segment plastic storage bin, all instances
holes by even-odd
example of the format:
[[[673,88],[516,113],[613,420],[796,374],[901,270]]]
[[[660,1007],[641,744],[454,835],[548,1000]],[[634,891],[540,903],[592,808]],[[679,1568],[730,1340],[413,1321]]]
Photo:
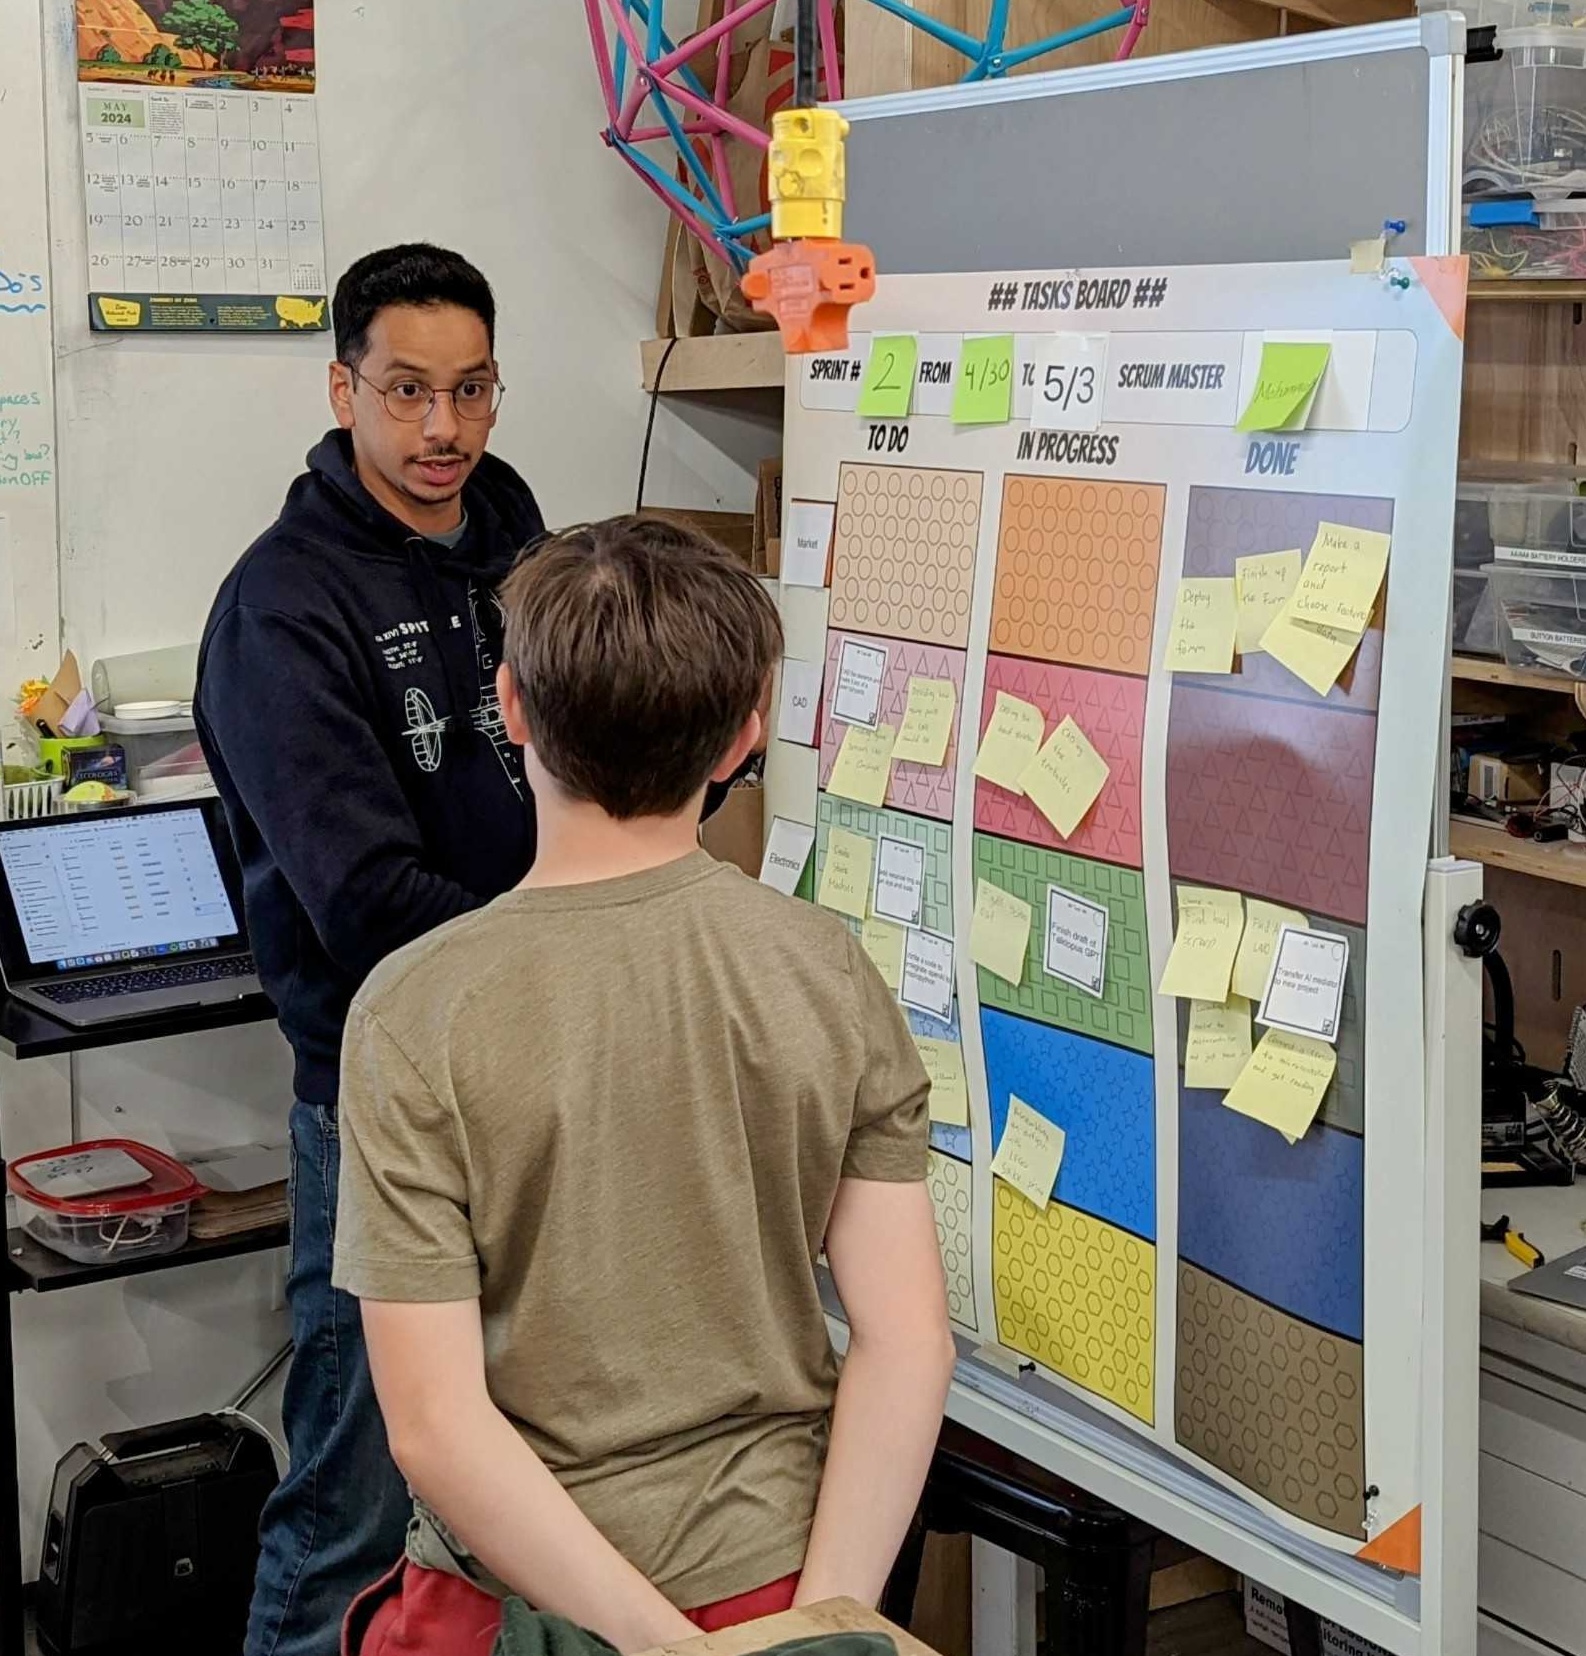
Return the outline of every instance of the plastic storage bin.
[[[6,1184],[14,1197],[20,1228],[37,1243],[87,1266],[118,1263],[174,1252],[187,1242],[190,1204],[205,1191],[186,1166],[149,1147],[129,1140],[97,1140],[31,1155],[9,1165]],[[124,1167],[129,1169],[120,1183],[105,1183]],[[137,1180],[130,1163],[147,1175]]]
[[[1553,566],[1494,562],[1485,568],[1496,602],[1500,646],[1506,661],[1513,666],[1549,670],[1567,677],[1586,680],[1586,570]]]
[[[1577,481],[1568,475],[1534,479],[1517,478],[1499,479],[1462,478],[1457,486],[1453,559],[1453,640],[1456,653],[1501,655],[1497,603],[1486,569],[1494,563],[1524,567],[1546,566],[1577,569],[1586,574],[1586,499],[1576,493]]]

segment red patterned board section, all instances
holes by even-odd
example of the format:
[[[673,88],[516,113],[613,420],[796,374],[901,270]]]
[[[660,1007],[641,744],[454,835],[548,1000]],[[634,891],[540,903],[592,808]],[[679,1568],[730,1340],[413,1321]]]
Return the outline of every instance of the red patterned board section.
[[[1175,878],[1232,889],[1358,924],[1365,924],[1376,727],[1375,716],[1191,685],[1181,679],[1174,683],[1168,742],[1166,802],[1170,872]]]
[[[1071,714],[1112,772],[1098,799],[1069,841],[1064,841],[1031,801],[983,780],[976,781],[975,826],[981,831],[1135,868],[1142,867],[1140,812],[1140,769],[1146,697],[1146,680],[1069,666],[990,655],[980,722],[983,737],[1000,690],[1042,709],[1048,733]]]
[[[1149,673],[1166,491],[1163,485],[1009,475],[1004,482],[990,640],[992,651],[1142,675]]]
[[[833,719],[831,709],[843,641],[851,637],[889,651],[881,699],[881,721],[901,728],[910,677],[951,680],[961,709],[966,657],[963,651],[902,640],[879,638],[833,630],[828,633],[824,692],[822,696],[820,786],[826,788],[847,726]],[[949,822],[953,812],[958,745],[959,714],[957,709],[942,768],[901,761],[893,765],[886,800],[888,807]]]

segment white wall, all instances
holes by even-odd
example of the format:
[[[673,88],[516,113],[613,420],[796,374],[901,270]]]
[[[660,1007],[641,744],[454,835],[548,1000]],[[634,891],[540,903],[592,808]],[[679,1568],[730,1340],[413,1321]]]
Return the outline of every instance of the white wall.
[[[331,271],[390,240],[420,236],[459,247],[493,279],[502,311],[498,349],[509,394],[494,446],[529,478],[553,524],[631,507],[647,405],[638,385],[637,342],[651,332],[664,224],[661,209],[598,140],[603,119],[581,8],[569,0],[480,0],[438,10],[431,0],[318,0],[321,138]],[[36,113],[35,54],[16,51],[9,13],[43,15],[59,467],[61,621],[65,640],[83,658],[196,640],[219,579],[273,515],[305,452],[329,422],[323,395],[328,336],[204,338],[93,335],[88,327],[70,0],[0,0],[0,96]],[[16,1304],[28,1572],[32,1572],[50,1468],[75,1440],[226,1402],[284,1337],[274,1262],[255,1258]],[[5,1150],[12,1155],[97,1131],[127,1132],[179,1150],[284,1137],[291,1071],[275,1031],[257,1029],[26,1066],[0,1061]],[[776,439],[696,408],[685,421],[663,407],[657,423],[648,499],[671,504],[751,509],[754,463]],[[41,541],[17,568],[38,588],[58,571]]]

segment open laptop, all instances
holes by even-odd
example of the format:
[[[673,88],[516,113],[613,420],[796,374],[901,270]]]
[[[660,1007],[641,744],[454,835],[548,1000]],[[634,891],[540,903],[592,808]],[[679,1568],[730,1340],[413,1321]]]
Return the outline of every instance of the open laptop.
[[[0,967],[11,996],[75,1028],[232,1001],[261,991],[245,933],[240,878],[219,800],[210,799],[125,808],[38,820],[0,823]]]

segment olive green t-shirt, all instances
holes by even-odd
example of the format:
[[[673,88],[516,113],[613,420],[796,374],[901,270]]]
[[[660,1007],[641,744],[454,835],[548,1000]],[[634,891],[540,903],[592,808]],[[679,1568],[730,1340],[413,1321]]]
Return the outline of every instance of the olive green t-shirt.
[[[373,974],[348,1016],[340,1096],[342,1163],[334,1281],[360,1298],[403,1302],[481,1299],[489,1393],[600,1531],[678,1606],[697,1608],[783,1578],[801,1568],[820,1477],[837,1374],[814,1271],[840,1178],[911,1183],[927,1175],[928,1079],[897,1004],[856,939],[834,915],[776,893],[700,852],[653,870],[601,883],[513,892],[402,950]]]

